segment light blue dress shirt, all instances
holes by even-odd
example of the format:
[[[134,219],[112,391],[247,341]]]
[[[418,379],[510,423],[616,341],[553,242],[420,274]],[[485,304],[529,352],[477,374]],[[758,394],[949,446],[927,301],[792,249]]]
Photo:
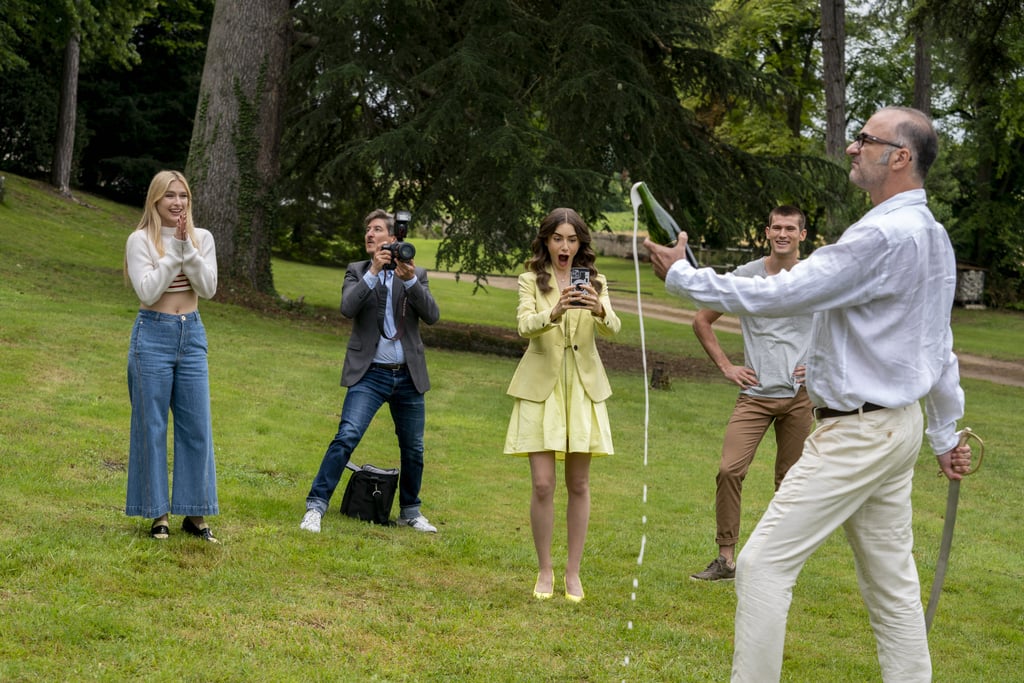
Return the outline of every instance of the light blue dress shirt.
[[[386,307],[383,327],[385,336],[380,337],[373,362],[385,364],[405,364],[404,352],[400,339],[394,339],[397,335],[397,327],[394,314],[393,297],[393,285],[396,280],[408,289],[419,281],[416,276],[407,281],[396,278],[393,270],[382,270],[376,277],[369,269],[363,277],[366,284],[372,290],[379,286],[385,287],[387,291]]]

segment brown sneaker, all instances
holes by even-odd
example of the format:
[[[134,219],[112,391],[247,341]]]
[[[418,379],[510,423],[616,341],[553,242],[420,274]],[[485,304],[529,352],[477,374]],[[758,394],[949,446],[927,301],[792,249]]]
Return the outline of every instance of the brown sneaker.
[[[735,565],[730,567],[725,557],[720,555],[708,565],[706,569],[698,573],[690,575],[691,580],[700,581],[730,581],[735,579]]]

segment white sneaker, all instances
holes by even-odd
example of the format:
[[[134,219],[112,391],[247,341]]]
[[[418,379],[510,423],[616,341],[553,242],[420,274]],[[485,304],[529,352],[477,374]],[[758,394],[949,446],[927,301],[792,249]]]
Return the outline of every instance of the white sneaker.
[[[314,533],[320,533],[321,529],[321,525],[322,513],[314,509],[308,509],[305,514],[300,524],[300,529],[302,529]]]
[[[420,532],[435,533],[437,532],[437,528],[431,524],[422,514],[417,517],[412,519],[407,519],[399,517],[396,521],[398,525],[408,526]]]

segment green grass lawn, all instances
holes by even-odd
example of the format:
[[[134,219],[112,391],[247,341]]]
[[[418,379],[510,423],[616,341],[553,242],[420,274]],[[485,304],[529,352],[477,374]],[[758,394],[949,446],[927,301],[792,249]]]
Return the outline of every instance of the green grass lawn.
[[[318,536],[298,530],[309,485],[336,425],[343,394],[338,382],[348,328],[331,316],[281,317],[215,302],[202,302],[208,337],[221,514],[209,520],[224,544],[210,547],[182,534],[175,517],[169,542],[148,539],[148,521],[123,515],[129,416],[125,375],[126,348],[137,301],[121,276],[124,243],[140,212],[85,195],[72,204],[21,178],[8,177],[6,202],[0,206],[0,520],[0,681],[724,681],[729,677],[735,600],[732,585],[699,585],[686,578],[713,558],[714,480],[722,431],[736,392],[727,384],[674,381],[670,390],[645,393],[642,375],[613,372],[610,408],[617,453],[592,465],[593,512],[582,574],[588,598],[580,605],[531,599],[535,568],[528,516],[528,463],[500,454],[511,401],[504,393],[516,359],[428,349],[433,388],[427,396],[426,466],[423,511],[441,530],[436,536],[342,519],[333,505]],[[1019,681],[1024,628],[1022,512],[1024,465],[1017,455],[1022,389],[966,380],[968,423],[987,440],[983,470],[964,483],[950,569],[931,639],[936,681]],[[808,563],[796,588],[788,625],[784,681],[878,681],[874,644],[846,543],[838,533]],[[946,486],[924,450],[914,491],[916,555],[925,597],[929,593],[942,526]],[[446,320],[513,326],[515,293],[438,279],[431,281]],[[280,290],[286,296],[337,309],[342,271],[274,262]],[[754,463],[745,489],[742,534],[748,535],[771,496],[771,450],[765,445]],[[1011,316],[975,311],[956,328],[982,353],[1013,353],[986,347],[1014,324]],[[385,410],[372,425],[353,461],[398,466],[393,429]],[[647,322],[649,346],[699,354],[689,331]],[[624,315],[624,341],[637,339],[637,318]],[[564,524],[556,527],[555,558],[564,558]],[[556,515],[564,512],[564,492],[558,492]]]

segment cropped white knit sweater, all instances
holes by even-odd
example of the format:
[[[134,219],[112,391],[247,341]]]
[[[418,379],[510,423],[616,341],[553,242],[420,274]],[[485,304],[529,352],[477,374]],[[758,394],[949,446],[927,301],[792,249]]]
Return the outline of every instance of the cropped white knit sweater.
[[[178,240],[174,238],[175,227],[162,227],[161,232],[165,253],[161,258],[155,244],[148,240],[144,230],[134,230],[128,238],[126,246],[126,260],[128,276],[141,303],[149,307],[157,302],[166,291],[181,291],[194,290],[202,298],[210,298],[215,294],[217,285],[217,265],[214,238],[208,230],[194,228],[199,247],[195,247],[190,240]],[[179,278],[183,274],[187,280],[187,285]]]

